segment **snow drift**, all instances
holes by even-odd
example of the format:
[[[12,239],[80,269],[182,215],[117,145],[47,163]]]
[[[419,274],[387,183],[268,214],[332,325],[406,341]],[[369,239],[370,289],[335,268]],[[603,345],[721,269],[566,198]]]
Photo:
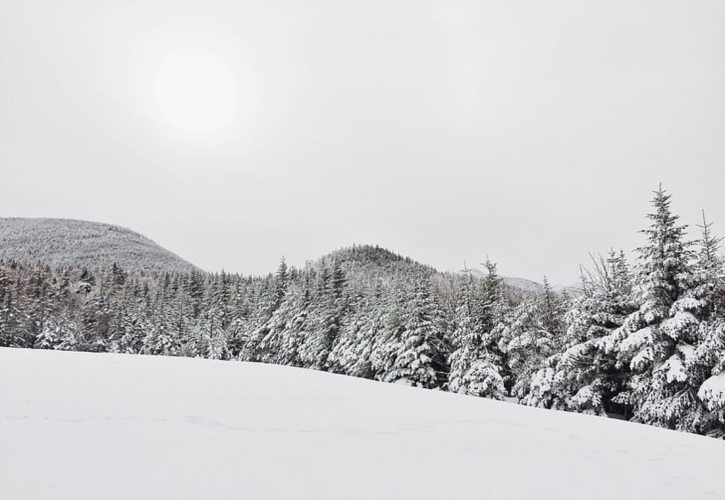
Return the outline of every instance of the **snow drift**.
[[[14,349],[0,348],[0,497],[7,499],[216,499],[227,498],[273,499],[526,499],[674,499],[725,498],[722,468],[725,463],[725,444],[717,440],[630,423],[380,383],[288,367],[194,359]]]

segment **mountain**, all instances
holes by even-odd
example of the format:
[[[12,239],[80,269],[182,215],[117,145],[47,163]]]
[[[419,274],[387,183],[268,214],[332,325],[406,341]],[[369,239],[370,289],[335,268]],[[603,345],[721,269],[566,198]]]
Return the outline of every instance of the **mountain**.
[[[389,250],[376,245],[354,245],[350,247],[346,247],[332,252],[312,263],[313,266],[326,265],[336,262],[340,264],[343,269],[347,271],[371,274],[380,274],[404,272],[417,270],[432,274],[437,271],[433,268],[420,263],[408,257],[404,257]]]
[[[580,500],[655,498],[659,500],[725,498],[722,465],[725,461],[725,447],[721,441],[642,425],[370,381],[283,366],[158,356],[134,356],[0,348],[0,424],[2,495],[6,499],[69,500],[98,498],[139,500],[165,498],[180,500],[205,498],[304,499],[539,499]]]
[[[56,267],[88,268],[93,269],[109,267],[114,263],[127,270],[146,271],[190,271],[197,268],[170,251],[165,249],[144,236],[128,229],[108,224],[78,220],[46,218],[0,218],[0,261],[12,261],[31,264],[38,262]]]
[[[338,261],[346,271],[356,271],[365,273],[369,275],[413,271],[420,271],[442,275],[434,268],[395,253],[387,249],[374,245],[356,245],[332,252],[319,259],[315,264],[323,264]],[[542,292],[544,288],[541,283],[524,278],[503,276],[503,282],[507,287],[517,293],[534,294]],[[475,278],[482,278],[487,274],[482,270],[473,268],[468,270]],[[574,291],[576,287],[553,285],[554,291]],[[461,271],[453,274],[461,274],[467,271]]]
[[[524,278],[503,276],[502,279],[505,285],[514,290],[528,294],[529,293],[533,294],[542,292],[544,288],[543,284],[535,281]],[[578,285],[552,285],[552,288],[556,291],[561,293],[565,291],[574,294],[578,293],[579,288]],[[469,272],[475,277],[482,278],[486,276],[485,272],[479,269],[472,268],[465,271],[459,271],[460,273]]]
[[[39,262],[56,267],[64,267],[97,269],[111,266],[114,262],[125,270],[187,272],[198,268],[194,265],[142,235],[129,229],[109,224],[79,220],[51,218],[0,218],[0,261],[12,261],[30,264]],[[437,273],[435,269],[376,245],[356,245],[334,251],[308,264],[313,266],[327,264],[334,260],[338,260],[346,271],[379,275],[416,270],[424,270],[432,274]],[[544,289],[540,283],[523,278],[503,277],[505,285],[518,292],[537,293]],[[482,277],[486,273],[477,269],[470,269],[473,276]],[[558,290],[571,288],[554,286]]]

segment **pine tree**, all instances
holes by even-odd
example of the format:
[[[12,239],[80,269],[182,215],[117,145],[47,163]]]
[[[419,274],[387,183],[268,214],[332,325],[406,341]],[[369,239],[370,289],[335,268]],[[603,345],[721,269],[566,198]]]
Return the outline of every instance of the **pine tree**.
[[[440,325],[440,310],[430,292],[428,284],[423,282],[419,277],[414,284],[414,294],[405,312],[404,327],[400,337],[399,348],[391,368],[383,379],[388,382],[403,383],[419,387],[430,388],[442,387],[447,369],[445,362],[448,354],[448,348],[445,342]]]
[[[310,333],[300,347],[300,359],[305,367],[321,370],[326,370],[330,369],[329,357],[333,350],[341,329],[347,309],[346,285],[347,279],[339,261],[334,260],[330,269],[324,264],[320,274],[316,293],[307,319],[312,325]]]
[[[121,353],[136,354],[144,352],[144,341],[147,333],[150,329],[148,321],[146,317],[142,312],[135,310],[128,310],[118,321],[123,325],[119,330],[123,332],[113,350]]]
[[[671,212],[670,195],[660,187],[655,193],[652,203],[654,210],[648,217],[651,222],[649,228],[643,231],[647,239],[646,244],[638,250],[639,255],[635,294],[640,305],[638,310],[630,315],[619,330],[612,335],[621,361],[628,364],[632,374],[628,381],[629,390],[620,394],[616,400],[633,405],[635,421],[682,430],[695,431],[702,425],[704,410],[696,395],[700,383],[689,369],[695,347],[699,341],[699,321],[705,304],[695,296],[696,282],[691,265],[693,254],[690,243],[685,241],[686,226],[678,224],[678,217]]]
[[[289,280],[288,268],[284,257],[282,257],[276,274],[274,286],[274,297],[273,308],[276,308],[280,306],[284,298]]]
[[[706,319],[700,323],[699,335],[702,341],[695,351],[690,369],[703,380],[698,392],[698,397],[709,413],[704,416],[700,431],[718,437],[725,437],[725,260],[719,253],[721,239],[712,235],[712,224],[707,222],[703,212],[702,236],[699,242],[699,251],[697,257],[696,270],[698,287],[695,294],[704,301],[706,308]]]
[[[608,411],[623,410],[611,401],[623,390],[623,372],[617,364],[616,354],[607,350],[607,337],[624,323],[625,318],[635,310],[631,295],[631,277],[624,253],[615,254],[612,250],[606,260],[594,260],[595,271],[582,274],[582,294],[573,299],[564,317],[566,326],[562,353],[549,359],[548,363],[553,369],[537,383],[549,386],[551,407],[573,411],[603,415]]]
[[[275,323],[274,313],[281,305],[284,294],[281,290],[286,292],[287,268],[283,259],[277,275],[269,275],[263,279],[255,301],[254,314],[250,317],[247,326],[247,332],[243,335],[246,337],[242,351],[239,356],[242,361],[261,361],[273,354],[270,348],[270,342],[265,340],[270,335],[271,325]]]
[[[509,393],[520,401],[528,405],[551,407],[549,384],[543,382],[553,377],[553,369],[547,361],[549,357],[560,351],[562,325],[561,320],[563,305],[560,299],[551,288],[545,278],[543,291],[532,298],[525,298],[510,314],[506,320],[499,342],[499,347],[506,356],[509,378],[503,380],[508,383]]]
[[[114,262],[112,265],[111,273],[112,275],[112,285],[115,286],[120,287],[124,285],[126,281],[127,277],[127,273],[119,266]]]
[[[0,347],[8,347],[16,345],[16,324],[17,313],[15,309],[13,293],[13,289],[10,276],[5,270],[0,267]]]
[[[374,380],[390,381],[390,374],[393,370],[398,353],[402,346],[402,339],[405,329],[406,308],[408,307],[408,297],[411,292],[409,283],[398,276],[391,284],[386,294],[381,300],[384,310],[380,319],[380,332],[373,339],[370,348],[370,361]]]
[[[77,350],[81,341],[78,324],[66,317],[58,317],[60,318],[48,320],[43,326],[43,328],[36,338],[34,348],[43,349],[68,350],[68,351]]]
[[[289,312],[289,319],[285,324],[285,329],[281,336],[280,342],[277,355],[277,362],[281,364],[292,366],[303,366],[301,351],[303,345],[305,341],[310,335],[309,331],[310,327],[309,321],[310,291],[306,286],[296,294],[291,303],[294,305]]]
[[[496,399],[503,399],[504,389],[503,379],[500,372],[500,361],[494,330],[501,319],[502,281],[497,274],[495,265],[487,260],[486,265],[488,272],[482,283],[479,295],[474,292],[474,283],[470,272],[464,280],[461,292],[461,302],[456,311],[456,328],[453,333],[454,350],[451,354],[450,361],[449,388],[452,392]]]
[[[382,330],[382,317],[380,309],[376,305],[375,299],[379,300],[379,296],[374,299],[366,297],[357,311],[349,316],[342,328],[340,338],[328,359],[329,371],[364,378],[374,378],[374,373],[372,359],[373,346]]]
[[[154,317],[149,323],[147,333],[144,339],[142,353],[149,354],[175,356],[179,354],[180,350],[180,344],[178,336],[175,335],[172,323],[164,312]]]

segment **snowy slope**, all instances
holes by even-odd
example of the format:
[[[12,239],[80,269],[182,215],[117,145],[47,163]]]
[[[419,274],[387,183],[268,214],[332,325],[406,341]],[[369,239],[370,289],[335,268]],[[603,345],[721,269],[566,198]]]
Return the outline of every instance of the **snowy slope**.
[[[79,220],[36,218],[0,218],[0,260],[34,263],[39,262],[53,266],[58,266],[78,268],[85,267],[91,268],[110,267],[114,262],[127,270],[164,271],[191,271],[194,266],[140,234],[124,228],[107,224]]]
[[[725,460],[725,442],[619,421],[544,410],[285,367],[192,359],[8,349],[0,349],[0,498],[13,499],[59,500],[124,499],[403,499],[684,499],[725,498],[722,470]]]

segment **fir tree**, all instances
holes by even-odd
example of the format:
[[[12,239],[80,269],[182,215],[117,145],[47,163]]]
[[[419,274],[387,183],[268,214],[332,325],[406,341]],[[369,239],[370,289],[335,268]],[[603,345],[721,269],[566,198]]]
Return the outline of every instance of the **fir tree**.
[[[709,413],[705,415],[699,431],[718,437],[725,437],[725,261],[720,254],[720,238],[713,236],[711,231],[712,225],[706,221],[703,212],[702,236],[699,242],[699,251],[697,255],[696,270],[698,287],[696,293],[704,302],[706,319],[699,324],[699,337],[703,340],[695,350],[690,370],[703,381],[698,390],[698,397]]]
[[[448,350],[439,323],[439,309],[427,285],[419,280],[414,284],[414,294],[405,312],[404,327],[400,337],[399,348],[389,372],[385,375],[384,380],[390,382],[403,383],[419,387],[432,388],[438,388],[443,384],[442,376],[446,371],[445,360],[448,354]]]
[[[651,226],[643,231],[647,239],[646,244],[638,250],[639,255],[636,285],[636,296],[640,305],[638,310],[628,317],[621,328],[613,334],[620,360],[628,365],[632,373],[628,381],[629,390],[620,394],[617,400],[633,406],[635,420],[660,426],[692,431],[702,426],[704,410],[696,395],[699,382],[689,369],[695,347],[699,340],[699,318],[703,312],[703,302],[695,296],[695,277],[691,264],[694,256],[689,243],[685,241],[686,226],[678,224],[678,217],[671,212],[670,195],[660,187],[652,200],[654,211],[648,215]]]
[[[461,297],[461,303],[456,310],[457,320],[453,335],[454,349],[450,358],[449,390],[459,393],[503,400],[504,388],[503,379],[500,372],[500,359],[497,355],[498,350],[493,331],[501,318],[502,280],[498,277],[495,265],[487,260],[486,265],[488,272],[482,283],[480,294],[475,294],[473,278],[469,273],[464,280]]]
[[[549,378],[553,372],[551,367],[544,364],[549,357],[560,351],[562,325],[561,320],[562,303],[545,280],[544,291],[532,298],[526,298],[512,311],[506,321],[499,342],[499,347],[506,356],[508,371],[511,377],[506,380],[509,385],[509,393],[523,403],[538,406],[550,406],[549,400],[548,386],[541,383],[542,377]],[[535,389],[532,394],[532,382],[535,382]],[[543,368],[545,373],[536,373]]]
[[[548,386],[551,407],[573,411],[603,415],[608,411],[623,410],[611,401],[624,390],[624,378],[621,368],[617,366],[616,354],[606,350],[606,338],[624,323],[625,318],[634,310],[631,294],[631,278],[625,256],[621,251],[618,255],[612,251],[606,260],[594,260],[595,270],[582,275],[582,293],[572,300],[565,317],[566,328],[562,353],[547,360],[552,369],[541,374],[537,384]]]

